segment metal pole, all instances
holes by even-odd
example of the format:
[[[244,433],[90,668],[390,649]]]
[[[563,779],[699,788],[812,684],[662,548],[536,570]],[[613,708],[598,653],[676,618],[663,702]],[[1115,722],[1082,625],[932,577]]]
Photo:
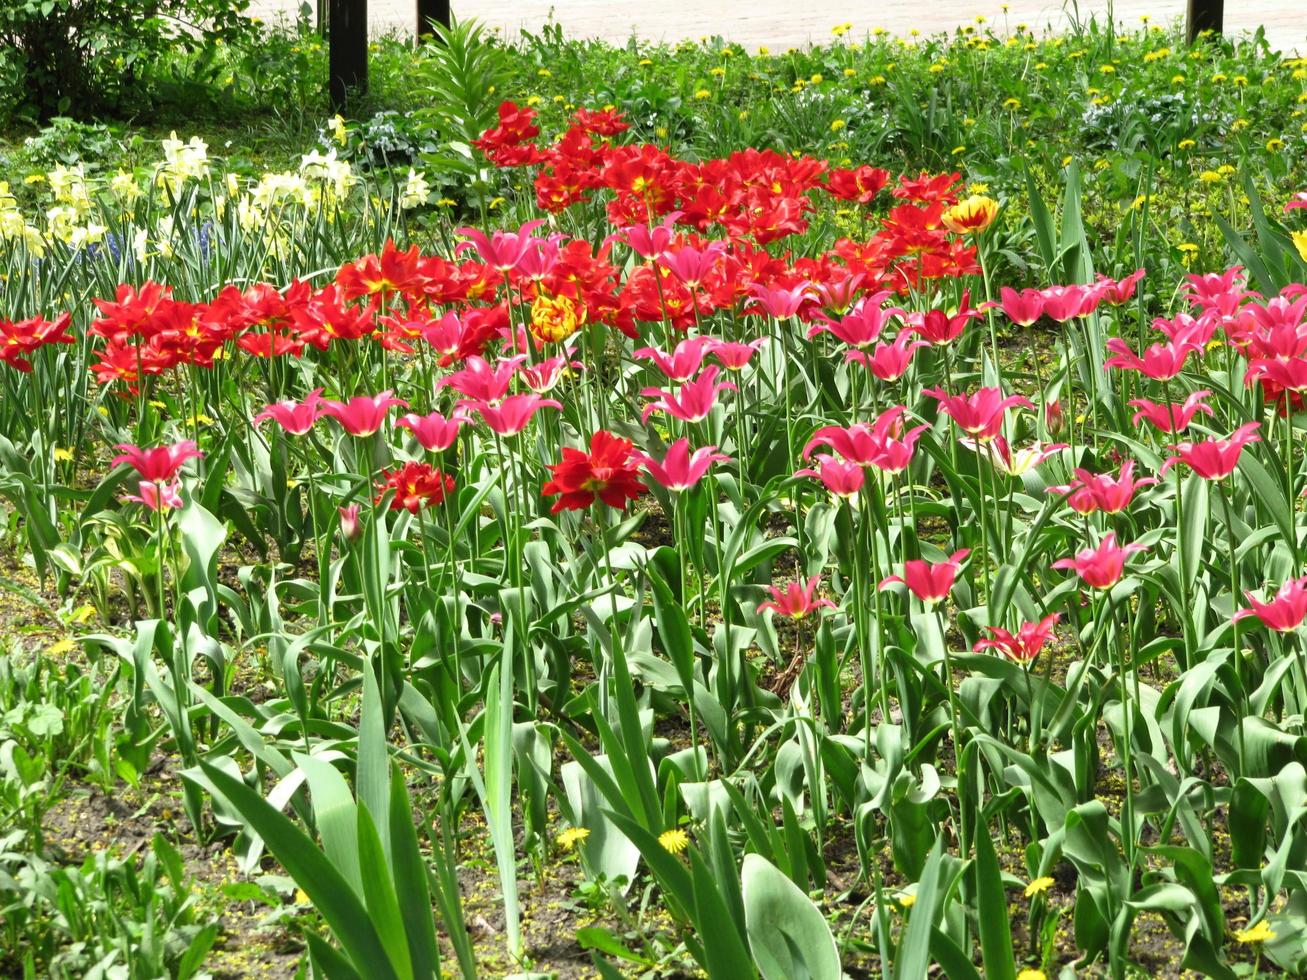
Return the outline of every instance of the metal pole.
[[[366,94],[368,82],[368,33],[367,0],[328,0],[329,93],[330,101],[334,111],[344,111],[350,94]]]
[[[435,35],[432,24],[434,22],[446,28],[450,27],[451,19],[450,0],[416,0],[417,16],[417,36],[421,38]]]
[[[1188,0],[1187,29],[1188,42],[1192,44],[1201,32],[1209,31],[1219,35],[1223,30],[1223,12],[1224,0]]]

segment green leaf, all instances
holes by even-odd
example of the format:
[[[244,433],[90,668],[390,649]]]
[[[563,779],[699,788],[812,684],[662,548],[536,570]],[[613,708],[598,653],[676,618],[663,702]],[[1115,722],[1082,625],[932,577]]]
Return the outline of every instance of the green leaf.
[[[1016,976],[1008,908],[1001,872],[992,840],[987,827],[982,825],[975,837],[978,923],[982,956],[986,980],[1014,980]]]
[[[750,853],[743,859],[742,890],[749,944],[759,969],[766,980],[839,980],[841,973],[839,954],[828,924],[818,908],[787,876],[760,855]]]

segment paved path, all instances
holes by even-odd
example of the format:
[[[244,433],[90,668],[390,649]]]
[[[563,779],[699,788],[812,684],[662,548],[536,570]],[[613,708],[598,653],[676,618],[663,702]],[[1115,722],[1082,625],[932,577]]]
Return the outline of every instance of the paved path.
[[[552,17],[571,35],[625,42],[633,33],[642,38],[672,41],[718,35],[751,47],[766,45],[774,50],[829,39],[831,26],[851,20],[855,38],[879,26],[902,36],[915,29],[928,33],[971,23],[977,14],[987,15],[992,25],[1027,23],[1036,29],[1064,27],[1069,21],[1059,0],[1009,0],[1007,14],[1003,13],[1001,0],[633,0],[452,0],[455,16],[480,19],[511,34],[523,27],[537,29]],[[1307,0],[1226,0],[1226,32],[1249,30],[1264,24],[1273,47],[1307,51]],[[1136,27],[1142,14],[1159,23],[1183,17],[1186,0],[1079,0],[1080,16],[1105,15],[1110,5],[1121,24]],[[413,29],[415,0],[368,0],[372,32]],[[280,15],[293,16],[302,0],[251,0],[254,11],[269,20]]]

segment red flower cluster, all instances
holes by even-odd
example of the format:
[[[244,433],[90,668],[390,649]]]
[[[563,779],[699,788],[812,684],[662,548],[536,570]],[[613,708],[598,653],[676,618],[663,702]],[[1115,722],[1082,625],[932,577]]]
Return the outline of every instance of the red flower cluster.
[[[453,491],[455,484],[453,478],[427,463],[410,461],[393,469],[382,472],[374,503],[380,504],[387,494],[393,492],[390,504],[390,510],[406,510],[414,515],[425,508],[442,503],[446,495]]]
[[[0,319],[0,362],[23,372],[30,372],[34,369],[29,357],[43,347],[52,344],[72,344],[76,340],[68,331],[71,324],[71,315],[66,312],[52,321],[37,316],[17,322]]]

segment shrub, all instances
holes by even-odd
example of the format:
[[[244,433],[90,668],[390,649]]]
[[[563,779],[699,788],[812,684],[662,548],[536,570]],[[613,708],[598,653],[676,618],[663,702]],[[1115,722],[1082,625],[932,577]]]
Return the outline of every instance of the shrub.
[[[16,115],[29,114],[43,120],[59,114],[84,118],[97,113],[121,111],[140,101],[154,68],[169,55],[208,48],[234,35],[250,24],[242,15],[247,0],[12,0],[0,6],[0,83],[9,88]]]

